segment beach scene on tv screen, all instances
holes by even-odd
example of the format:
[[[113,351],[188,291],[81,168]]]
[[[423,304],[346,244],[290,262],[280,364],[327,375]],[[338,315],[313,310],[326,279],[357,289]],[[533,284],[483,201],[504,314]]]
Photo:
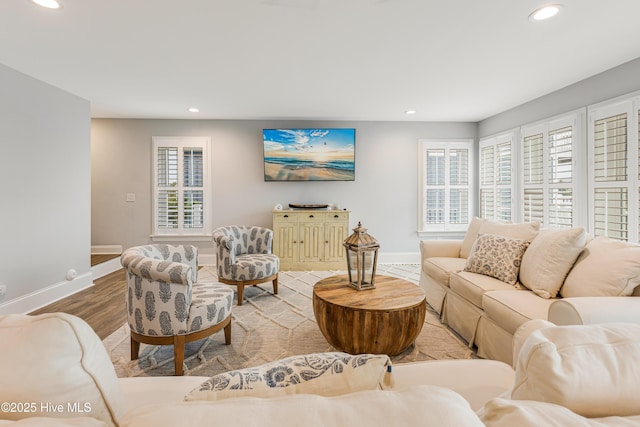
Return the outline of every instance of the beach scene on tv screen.
[[[304,180],[313,181],[349,181],[355,179],[355,129],[267,129],[263,130],[264,144],[264,153],[265,181],[300,181]]]

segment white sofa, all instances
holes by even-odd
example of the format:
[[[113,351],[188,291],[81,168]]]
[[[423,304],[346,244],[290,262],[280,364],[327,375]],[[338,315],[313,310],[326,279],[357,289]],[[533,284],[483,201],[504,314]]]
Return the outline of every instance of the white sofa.
[[[218,425],[239,426],[412,425],[435,426],[538,426],[540,416],[557,422],[546,425],[631,425],[640,421],[640,366],[635,362],[640,356],[640,325],[626,325],[580,330],[564,330],[545,323],[528,323],[515,335],[520,362],[515,372],[503,362],[488,360],[449,360],[396,365],[390,375],[382,371],[382,390],[374,389],[349,392],[331,397],[322,396],[322,388],[315,394],[293,394],[274,397],[220,397],[216,400],[184,401],[186,395],[208,378],[202,377],[130,378],[118,379],[101,342],[86,323],[73,316],[55,313],[38,316],[12,315],[0,317],[0,337],[5,349],[0,355],[0,426],[183,426]],[[597,366],[605,375],[584,375]],[[544,376],[549,386],[541,389],[538,382]],[[352,388],[357,380],[351,377],[344,385]],[[336,381],[345,381],[340,372],[334,372]],[[581,375],[581,381],[571,380],[572,372]]]
[[[421,271],[420,286],[424,289],[428,303],[439,313],[443,323],[447,324],[472,346],[476,346],[478,355],[512,364],[512,341],[515,331],[528,320],[537,319],[548,320],[557,325],[590,324],[609,322],[640,322],[640,273],[640,246],[601,237],[592,239],[580,228],[565,230],[538,230],[538,223],[510,224],[500,223],[474,218],[463,240],[424,240],[420,242],[421,258]],[[525,245],[516,273],[517,283],[506,283],[481,268],[487,260],[481,257],[475,269],[471,260],[476,254],[478,236],[496,246],[506,246],[506,243],[493,243],[492,237],[504,237],[506,242],[520,241],[531,242]]]

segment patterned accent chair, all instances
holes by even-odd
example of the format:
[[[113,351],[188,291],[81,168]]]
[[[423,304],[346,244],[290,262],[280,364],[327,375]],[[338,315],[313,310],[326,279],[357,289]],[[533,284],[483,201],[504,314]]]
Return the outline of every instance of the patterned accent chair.
[[[213,233],[213,239],[217,247],[217,266],[218,280],[222,283],[236,285],[238,293],[238,305],[242,305],[244,294],[244,287],[272,281],[274,294],[278,294],[278,283],[279,259],[276,255],[272,254],[273,231],[266,228],[254,226],[227,226],[218,228]]]
[[[233,302],[233,290],[224,285],[216,283],[197,283],[197,262],[198,248],[194,246],[146,245],[127,249],[121,256],[121,263],[127,272],[126,312],[131,334],[131,360],[138,359],[140,343],[155,345],[174,345],[175,375],[183,375],[184,351],[186,343],[204,338],[224,329],[225,343],[230,345],[231,337],[231,310]]]

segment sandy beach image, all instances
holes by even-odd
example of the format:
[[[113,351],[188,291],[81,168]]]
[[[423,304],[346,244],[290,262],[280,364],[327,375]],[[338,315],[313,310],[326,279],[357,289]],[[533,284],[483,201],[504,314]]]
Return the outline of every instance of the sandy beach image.
[[[350,181],[355,179],[355,129],[265,129],[263,133],[264,139],[264,171],[265,181]]]

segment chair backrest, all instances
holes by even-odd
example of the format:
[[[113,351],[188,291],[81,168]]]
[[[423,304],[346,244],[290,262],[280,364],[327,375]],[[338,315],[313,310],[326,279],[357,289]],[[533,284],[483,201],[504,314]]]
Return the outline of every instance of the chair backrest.
[[[188,316],[192,298],[192,285],[197,279],[197,247],[188,245],[175,246],[167,245],[147,245],[129,248],[121,255],[121,263],[127,271],[127,290],[126,299],[127,317],[131,330],[143,335],[169,336],[187,332]]]
[[[256,226],[242,226],[235,225],[217,228],[213,233],[213,239],[217,247],[217,268],[219,276],[224,277],[225,265],[227,271],[231,265],[236,264],[236,255],[255,254],[270,254],[272,250],[273,236],[273,231],[267,228]]]

